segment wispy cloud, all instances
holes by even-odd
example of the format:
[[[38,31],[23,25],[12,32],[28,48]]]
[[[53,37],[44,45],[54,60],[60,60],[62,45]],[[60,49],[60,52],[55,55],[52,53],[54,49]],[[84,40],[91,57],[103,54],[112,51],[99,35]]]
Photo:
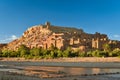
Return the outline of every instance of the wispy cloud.
[[[13,35],[8,39],[13,40],[17,39],[17,36],[15,35]]]
[[[113,35],[113,37],[118,38],[120,38],[120,35]]]
[[[4,37],[4,38],[0,40],[0,43],[7,43],[12,41],[18,38],[16,35],[12,35],[10,36]]]

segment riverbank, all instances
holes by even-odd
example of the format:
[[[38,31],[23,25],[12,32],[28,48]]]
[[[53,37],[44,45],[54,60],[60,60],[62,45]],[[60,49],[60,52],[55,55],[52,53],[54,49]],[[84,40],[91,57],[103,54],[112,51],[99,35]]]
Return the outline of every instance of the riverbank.
[[[101,58],[93,57],[85,58],[67,58],[49,59],[33,59],[15,58],[0,58],[0,65],[4,65],[0,67],[3,70],[2,68],[9,69],[11,69],[7,71],[9,72],[4,71],[0,72],[0,80],[5,80],[9,78],[9,80],[43,80],[94,80],[120,80],[120,77],[103,76],[106,74],[109,75],[113,73],[115,75],[120,73],[119,70],[115,70],[115,72],[108,72],[108,70],[105,70],[105,73],[100,71],[104,71],[103,68],[108,69],[120,69],[120,58],[115,57]],[[19,70],[24,72],[22,74],[18,73]],[[13,72],[13,70],[14,69],[18,72]],[[83,73],[79,74],[79,73],[83,71]],[[9,71],[12,70],[12,72]],[[82,74],[83,76],[80,75]]]
[[[105,57],[107,58],[101,57],[103,58],[95,57],[76,57],[74,58],[62,58],[48,59],[32,59],[18,58],[0,58],[0,61],[29,61],[34,62],[35,60],[35,62],[37,61],[44,62],[42,61],[47,62],[120,62],[120,58],[116,57]]]
[[[75,75],[71,75],[67,76],[65,75],[61,77],[48,77],[44,78],[40,77],[30,76],[18,74],[6,72],[0,72],[0,80],[120,80],[120,78],[118,77],[114,77],[110,76],[98,75],[88,76],[84,75],[86,76]],[[44,74],[47,75],[49,74]]]
[[[25,66],[21,69],[16,67],[18,67],[18,66],[12,66],[10,67],[2,67],[2,71],[0,71],[0,80],[120,80],[120,72],[119,72],[120,70],[118,69],[108,69],[92,68],[79,68],[63,67],[49,67],[33,66],[29,66],[25,67]],[[9,69],[4,71],[3,70],[3,69]],[[113,77],[117,75],[119,77]],[[19,66],[19,68],[20,67],[22,66]],[[22,70],[22,74],[21,72]]]

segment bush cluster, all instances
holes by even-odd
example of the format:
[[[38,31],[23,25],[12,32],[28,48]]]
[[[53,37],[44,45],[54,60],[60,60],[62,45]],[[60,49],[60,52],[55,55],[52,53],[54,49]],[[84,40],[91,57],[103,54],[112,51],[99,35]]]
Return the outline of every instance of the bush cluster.
[[[63,50],[63,51],[53,46],[47,50],[45,49],[40,48],[36,48],[30,49],[25,46],[26,45],[21,45],[17,51],[4,50],[0,50],[0,57],[22,57],[28,59],[34,59],[32,58],[36,59],[47,58],[47,59],[52,58],[69,57],[120,57],[120,49],[115,49],[112,51],[105,51],[95,50],[86,52],[82,52],[79,50],[74,51],[69,47],[65,50]]]

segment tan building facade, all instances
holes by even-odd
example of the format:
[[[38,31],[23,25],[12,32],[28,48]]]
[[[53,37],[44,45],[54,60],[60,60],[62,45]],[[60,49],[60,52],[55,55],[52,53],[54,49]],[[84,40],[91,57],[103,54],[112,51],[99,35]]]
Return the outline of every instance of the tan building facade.
[[[21,44],[28,46],[26,47],[32,48],[36,47],[41,48],[48,49],[53,45],[58,48],[62,50],[67,49],[65,48],[70,47],[75,50],[76,49],[78,49],[82,51],[87,51],[93,49],[98,49],[103,50],[103,45],[110,42],[110,41],[107,36],[108,35],[98,33],[92,34],[85,33],[82,29],[71,28],[55,26],[51,25],[48,21],[45,25],[39,25],[28,28],[28,30],[26,30],[20,38],[9,43],[8,44],[6,47],[7,49],[14,50],[18,49],[20,45],[23,45]],[[119,41],[116,43],[120,43]],[[116,46],[119,47],[120,47],[120,46]]]

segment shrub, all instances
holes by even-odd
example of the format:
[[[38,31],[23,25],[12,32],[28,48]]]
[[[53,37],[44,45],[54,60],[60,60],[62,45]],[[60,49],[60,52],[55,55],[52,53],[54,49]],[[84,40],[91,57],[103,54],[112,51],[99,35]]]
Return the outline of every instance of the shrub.
[[[71,57],[71,53],[72,51],[71,47],[68,47],[67,49],[63,51],[63,57]]]
[[[120,56],[120,49],[114,49],[113,51],[108,54],[112,57],[115,57]]]
[[[10,57],[10,55],[11,51],[7,50],[3,50],[2,53],[2,57]]]
[[[57,54],[58,59],[59,57],[63,57],[63,53],[60,49],[59,51],[58,49]]]
[[[19,57],[19,55],[17,51],[11,51],[10,53],[10,57]]]
[[[98,50],[96,50],[92,52],[92,56],[95,57],[100,57],[99,53],[101,52]]]
[[[42,54],[41,53],[41,49],[37,48],[34,48],[30,50],[30,54],[33,56],[41,56]]]
[[[84,52],[79,52],[78,55],[78,57],[86,57],[86,53]]]
[[[1,49],[0,52],[0,57],[2,57],[2,53],[3,54]]]

